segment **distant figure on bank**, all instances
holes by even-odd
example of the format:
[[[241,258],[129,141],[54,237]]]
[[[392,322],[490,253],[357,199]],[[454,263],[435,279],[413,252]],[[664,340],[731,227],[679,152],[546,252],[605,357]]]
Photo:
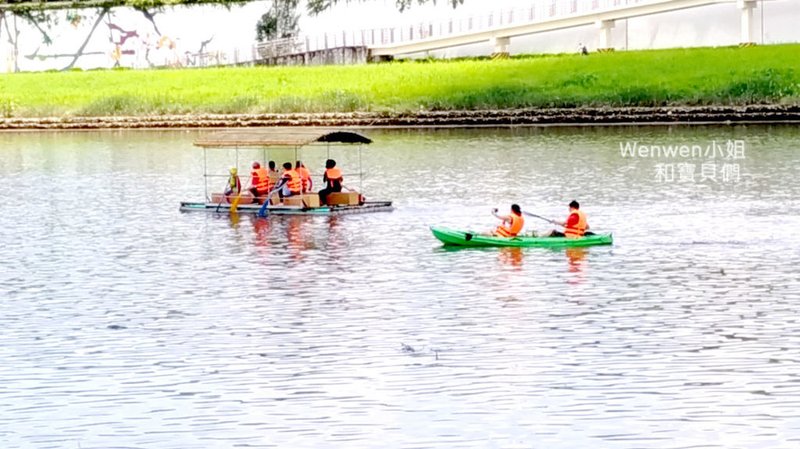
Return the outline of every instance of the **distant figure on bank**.
[[[292,167],[291,162],[285,162],[283,165],[284,170],[276,188],[281,189],[278,191],[280,199],[282,200],[287,197],[302,194],[302,181],[300,175]]]
[[[232,167],[229,171],[230,174],[224,191],[224,195],[226,199],[230,204],[231,198],[237,196],[241,191],[241,182],[239,178],[237,173],[238,171],[236,167]]]
[[[524,217],[523,219],[520,206],[516,204],[511,204],[511,213],[505,217],[497,214],[498,210],[493,208],[492,213],[497,218],[502,220],[502,222],[495,230],[493,234],[497,236],[506,237],[515,237],[520,233],[524,225]]]
[[[329,159],[326,162],[326,169],[323,176],[323,183],[325,183],[326,187],[318,192],[320,199],[320,204],[327,204],[327,197],[330,193],[342,191],[342,187],[343,177],[340,169],[336,168],[336,164],[335,160]]]
[[[301,177],[302,187],[302,192],[305,193],[311,191],[312,187],[312,182],[311,175],[308,169],[304,165],[301,161],[296,161],[295,169]]]
[[[580,209],[579,203],[574,200],[569,203],[569,214],[566,221],[563,223],[559,223],[565,228],[563,233],[556,230],[551,231],[549,235],[551,237],[556,237],[579,238],[588,234],[586,232],[589,228],[586,216]],[[590,235],[593,233],[588,233]]]
[[[261,166],[259,162],[256,161],[252,163],[251,180],[251,186],[249,190],[252,195],[253,195],[255,204],[260,204],[266,197],[270,190],[270,182],[267,170]]]
[[[580,43],[578,45],[578,49],[580,54],[585,56],[589,54],[587,47],[584,44]]]

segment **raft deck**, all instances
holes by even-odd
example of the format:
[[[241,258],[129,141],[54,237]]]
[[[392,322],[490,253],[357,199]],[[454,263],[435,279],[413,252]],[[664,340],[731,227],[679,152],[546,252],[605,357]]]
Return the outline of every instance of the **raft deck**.
[[[267,209],[268,215],[340,215],[379,212],[388,212],[394,209],[391,201],[375,202],[366,202],[360,205],[336,205],[316,207],[311,208],[299,206],[281,205],[270,205]],[[226,203],[198,202],[181,202],[180,211],[185,212],[198,212],[196,211],[226,214],[230,213],[231,205]],[[239,204],[236,211],[242,214],[257,214],[262,206],[257,204]]]

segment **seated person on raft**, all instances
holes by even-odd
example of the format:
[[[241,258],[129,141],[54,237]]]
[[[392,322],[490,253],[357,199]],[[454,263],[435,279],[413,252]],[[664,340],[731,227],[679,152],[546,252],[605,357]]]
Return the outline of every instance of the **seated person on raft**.
[[[256,204],[262,203],[265,199],[270,190],[270,179],[267,170],[261,166],[259,162],[255,161],[252,165],[251,178],[251,186],[249,190],[253,197]]]
[[[284,170],[280,180],[275,188],[278,189],[280,199],[296,195],[300,195],[302,192],[302,180],[300,174],[292,168],[291,162],[287,162],[283,164]]]
[[[302,193],[311,192],[313,182],[312,181],[310,172],[301,161],[296,161],[295,170],[300,175],[302,183]]]
[[[343,179],[340,169],[336,168],[336,162],[329,158],[326,162],[326,169],[323,176],[323,183],[325,183],[326,187],[318,192],[320,200],[320,204],[327,204],[327,197],[330,193],[341,192]]]
[[[497,215],[497,209],[492,209],[492,214],[499,219],[503,221],[494,231],[491,235],[503,237],[515,237],[520,233],[524,225],[524,217],[523,219],[520,206],[516,204],[511,204],[511,214],[504,216]]]
[[[549,237],[581,238],[585,235],[595,235],[590,232],[586,232],[589,228],[586,216],[580,209],[579,203],[574,200],[569,205],[569,210],[570,212],[565,223],[558,223],[565,228],[563,233],[556,230],[551,231]]]
[[[241,192],[241,182],[239,177],[237,173],[239,171],[234,167],[229,170],[230,174],[223,194],[225,199],[230,204],[234,198],[238,196]]]

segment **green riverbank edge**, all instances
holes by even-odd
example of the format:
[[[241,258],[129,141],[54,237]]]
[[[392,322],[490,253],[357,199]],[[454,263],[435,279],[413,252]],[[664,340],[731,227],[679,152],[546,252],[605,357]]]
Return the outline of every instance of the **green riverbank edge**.
[[[800,43],[749,47],[690,48],[599,53],[588,55],[527,55],[497,60],[482,59],[432,60],[339,66],[272,66],[134,70],[124,69],[0,74],[0,116],[7,119],[28,118],[52,125],[51,117],[88,126],[99,117],[117,117],[99,121],[103,124],[122,123],[183,123],[191,127],[193,122],[276,122],[364,124],[374,120],[390,125],[455,124],[537,122],[587,122],[652,121],[650,112],[637,112],[637,108],[648,108],[655,115],[665,108],[682,117],[685,106],[694,120],[727,120],[737,112],[715,112],[717,108],[749,107],[753,105],[800,106]],[[669,112],[658,120],[671,120]]]
[[[563,108],[473,111],[452,111],[405,113],[360,113],[233,114],[179,115],[172,116],[19,118],[0,119],[0,130],[48,130],[200,128],[303,126],[338,127],[449,127],[566,125],[661,124],[701,123],[720,124],[749,123],[800,123],[800,105],[752,105],[742,106],[591,108]]]

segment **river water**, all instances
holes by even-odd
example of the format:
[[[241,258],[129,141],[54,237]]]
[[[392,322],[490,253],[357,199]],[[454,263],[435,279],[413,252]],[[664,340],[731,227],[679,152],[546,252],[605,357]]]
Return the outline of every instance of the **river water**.
[[[0,223],[0,447],[5,448],[456,448],[788,448],[800,446],[800,150],[800,128],[787,126],[740,126],[732,127],[620,127],[417,130],[365,130],[376,142],[364,148],[362,188],[368,199],[393,199],[394,212],[334,217],[250,217],[178,212],[179,201],[203,199],[203,155],[191,142],[206,131],[120,131],[64,133],[3,133],[0,148],[2,211]],[[579,199],[593,229],[614,232],[614,246],[579,249],[444,249],[428,231],[432,224],[486,231],[496,224],[490,208],[508,209],[511,201],[536,214],[563,220],[571,199]],[[345,173],[356,173],[357,151],[334,149]],[[317,174],[326,155],[304,150],[300,155]],[[684,145],[696,154],[659,154],[654,145]],[[228,152],[217,152],[208,163],[224,172]],[[550,224],[528,217],[526,230],[548,231]],[[243,173],[253,155],[239,161]]]

